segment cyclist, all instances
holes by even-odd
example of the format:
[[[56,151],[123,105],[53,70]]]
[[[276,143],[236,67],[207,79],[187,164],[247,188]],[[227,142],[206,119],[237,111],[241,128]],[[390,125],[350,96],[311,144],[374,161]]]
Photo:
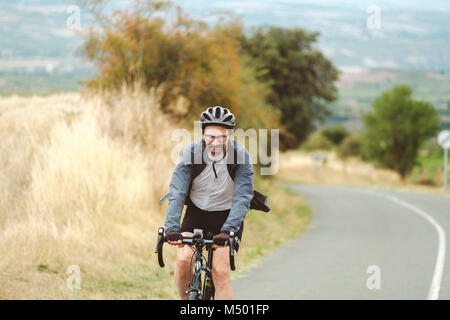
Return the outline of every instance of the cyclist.
[[[229,250],[227,246],[230,232],[234,232],[236,236],[236,245],[240,243],[242,236],[244,219],[249,209],[253,195],[253,179],[254,171],[248,151],[234,139],[230,139],[230,135],[235,126],[235,117],[228,109],[220,106],[207,108],[201,115],[202,138],[192,143],[183,149],[179,162],[174,170],[170,184],[170,190],[168,194],[169,204],[167,208],[165,226],[166,238],[170,244],[178,246],[175,273],[175,281],[180,298],[186,299],[187,285],[192,268],[191,264],[192,248],[181,243],[183,236],[192,236],[194,228],[202,229],[204,235],[211,231],[213,235],[214,250],[212,275],[215,288],[215,299],[233,299],[233,294],[230,276]],[[188,204],[181,226],[180,221],[184,204]]]

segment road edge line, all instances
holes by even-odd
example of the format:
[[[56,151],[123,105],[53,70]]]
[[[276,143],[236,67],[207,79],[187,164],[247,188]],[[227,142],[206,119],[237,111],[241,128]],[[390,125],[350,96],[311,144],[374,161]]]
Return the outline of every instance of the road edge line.
[[[438,234],[438,252],[434,271],[432,280],[429,291],[427,296],[427,300],[437,300],[439,297],[439,293],[441,285],[443,274],[445,262],[446,242],[446,238],[445,231],[433,217],[421,209],[407,202],[390,195],[384,195],[392,201],[407,208],[411,210],[425,219],[435,228]]]

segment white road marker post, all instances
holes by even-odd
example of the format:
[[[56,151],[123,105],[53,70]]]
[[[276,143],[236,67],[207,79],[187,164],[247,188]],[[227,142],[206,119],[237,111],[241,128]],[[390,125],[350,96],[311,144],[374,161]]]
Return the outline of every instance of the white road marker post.
[[[314,163],[315,163],[314,176],[316,180],[319,176],[319,172],[320,164],[322,164],[324,160],[324,155],[321,153],[313,153],[311,157]]]
[[[447,179],[448,171],[447,167],[448,161],[448,148],[447,148],[445,149],[444,150],[444,191],[447,191],[447,185],[448,177]]]
[[[444,150],[444,174],[443,189],[445,193],[447,191],[448,171],[447,167],[448,165],[448,149],[450,149],[450,130],[442,130],[437,137],[438,143]]]

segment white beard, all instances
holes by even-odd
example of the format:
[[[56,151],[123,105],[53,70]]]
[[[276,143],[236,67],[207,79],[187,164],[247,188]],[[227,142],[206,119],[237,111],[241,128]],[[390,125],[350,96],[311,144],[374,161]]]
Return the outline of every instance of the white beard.
[[[224,157],[224,150],[222,149],[221,151],[215,152],[215,155],[212,155],[212,151],[210,150],[207,152],[209,160],[213,162],[217,162],[221,161]]]

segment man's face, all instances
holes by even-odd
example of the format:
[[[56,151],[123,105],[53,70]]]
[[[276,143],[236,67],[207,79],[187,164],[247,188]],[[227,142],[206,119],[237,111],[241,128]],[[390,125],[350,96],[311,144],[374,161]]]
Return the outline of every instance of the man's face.
[[[204,135],[206,146],[208,153],[209,158],[213,161],[219,161],[223,158],[227,145],[228,140],[227,129],[221,126],[209,126],[205,128]]]

